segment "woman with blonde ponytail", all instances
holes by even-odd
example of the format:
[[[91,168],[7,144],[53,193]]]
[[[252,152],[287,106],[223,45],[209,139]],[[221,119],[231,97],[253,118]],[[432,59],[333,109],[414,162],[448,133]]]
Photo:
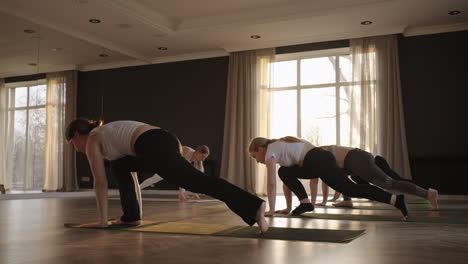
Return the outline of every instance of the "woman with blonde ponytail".
[[[351,197],[355,197],[364,198],[393,205],[401,211],[403,215],[403,220],[408,219],[408,214],[406,204],[403,195],[393,195],[377,187],[366,184],[356,184],[349,180],[346,173],[343,168],[338,167],[335,157],[331,152],[315,146],[304,140],[292,137],[286,137],[278,139],[269,139],[261,137],[253,138],[248,149],[251,156],[259,163],[267,165],[267,189],[269,209],[264,215],[273,215],[275,211],[276,185],[276,164],[281,165],[279,176],[283,182],[299,199],[300,205],[292,211],[292,215],[297,215],[314,210],[314,206],[310,201],[304,187],[298,179],[309,179],[320,178],[326,184],[337,191]],[[287,173],[281,173],[282,168],[290,171]]]

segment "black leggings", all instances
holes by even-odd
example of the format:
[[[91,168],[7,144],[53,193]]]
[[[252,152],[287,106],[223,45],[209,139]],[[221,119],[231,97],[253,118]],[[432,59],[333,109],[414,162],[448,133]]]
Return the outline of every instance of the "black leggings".
[[[261,205],[264,201],[256,196],[222,179],[209,176],[195,169],[180,153],[178,140],[174,135],[162,129],[154,129],[145,132],[135,141],[136,163],[139,174],[144,173],[156,173],[169,182],[193,192],[206,194],[222,201],[226,203],[229,208],[243,219],[247,224],[252,225],[256,223],[256,213]],[[123,197],[129,201],[122,202],[124,213],[123,218],[133,221],[140,219],[140,212],[135,209],[139,207],[136,196],[124,195]],[[121,192],[133,193],[135,188],[131,180],[127,180],[124,185],[119,188]],[[128,210],[128,219],[126,214]]]
[[[295,193],[299,200],[307,198],[307,193],[298,178],[309,179],[317,178],[318,177],[329,186],[346,196],[364,198],[385,203],[390,203],[391,194],[377,187],[366,184],[355,184],[347,177],[347,173],[341,168],[337,166],[335,157],[331,152],[318,148],[312,148],[306,155],[301,169],[289,169],[295,167],[288,167],[287,173],[279,173],[280,178],[293,193]]]
[[[374,161],[375,165],[379,167],[382,171],[393,179],[399,181],[405,181],[413,183],[416,183],[413,181],[408,179],[402,178],[399,174],[392,170],[386,159],[382,157],[377,155],[376,157],[375,155]],[[369,184],[369,183],[363,180],[363,179],[356,175],[352,175],[350,176],[353,181],[358,184]],[[343,195],[343,200],[347,201],[351,201],[351,198],[345,195]]]
[[[121,205],[123,212],[121,219],[123,221],[129,222],[139,220],[141,219],[141,201],[137,200],[140,198],[137,194],[137,188],[139,188],[139,183],[143,182],[146,179],[142,177],[143,173],[137,173],[138,179],[133,178],[131,172],[138,172],[137,158],[132,156],[126,156],[122,158],[110,162],[110,168],[119,189],[120,199]],[[148,174],[150,178],[152,176]]]

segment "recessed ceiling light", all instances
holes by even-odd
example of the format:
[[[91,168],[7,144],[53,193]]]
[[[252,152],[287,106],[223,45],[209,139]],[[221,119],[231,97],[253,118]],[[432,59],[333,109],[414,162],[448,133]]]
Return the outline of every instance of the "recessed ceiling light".
[[[158,50],[160,50],[164,51],[168,49],[167,47],[158,47]]]
[[[250,38],[254,39],[258,39],[262,37],[259,35],[251,35]]]
[[[25,29],[24,32],[30,34],[35,33],[35,30],[29,29]]]
[[[372,23],[372,21],[362,21],[361,24],[364,25],[371,25]]]
[[[28,63],[29,66],[37,66],[37,63]]]
[[[51,51],[58,52],[64,50],[61,48],[52,48]]]
[[[101,20],[97,19],[90,19],[89,22],[92,23],[97,23],[95,24],[100,23],[101,23]]]
[[[98,55],[100,56],[98,57],[109,57],[109,55],[104,53],[102,53]]]
[[[447,13],[450,15],[457,15],[461,13],[462,12],[458,10],[454,10]]]

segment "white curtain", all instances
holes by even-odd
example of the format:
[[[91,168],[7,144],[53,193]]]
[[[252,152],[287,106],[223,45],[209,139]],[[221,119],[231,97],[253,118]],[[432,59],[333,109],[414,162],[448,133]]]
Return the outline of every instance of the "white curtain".
[[[252,193],[256,193],[257,166],[252,158],[247,154],[247,148],[250,141],[253,137],[259,136],[260,132],[259,121],[259,112],[261,111],[259,103],[259,97],[261,93],[259,88],[265,80],[270,79],[262,75],[260,65],[270,62],[274,54],[274,49],[264,49],[266,50],[235,52],[230,54],[225,114],[223,151],[221,166],[221,177],[242,188]]]
[[[410,179],[411,175],[407,149],[399,71],[398,52],[398,43],[395,35],[355,39],[350,40],[351,58],[353,68],[352,81],[354,85],[347,91],[350,103],[350,146],[357,147],[382,156],[386,158],[393,169],[403,177]]]
[[[44,191],[76,191],[78,187],[76,176],[75,155],[72,146],[66,143],[64,137],[64,131],[68,123],[75,117],[76,111],[76,89],[77,75],[76,71],[67,71],[47,74],[47,90],[46,113],[46,137],[45,156]]]
[[[4,184],[5,189],[11,189],[11,177],[8,176],[11,175],[11,167],[8,165],[11,164],[11,150],[10,152],[11,142],[7,139],[9,139],[8,135],[10,131],[8,121],[8,88],[5,87],[4,83],[4,79],[0,78],[0,184]]]
[[[273,71],[273,65],[275,52],[273,49],[267,50],[258,57],[257,72],[257,82],[256,89],[258,98],[258,102],[256,115],[258,119],[256,136],[270,138],[270,105]],[[256,194],[266,196],[266,187],[267,175],[266,166],[257,165],[256,172],[257,185],[256,186]],[[278,180],[276,184],[282,184]],[[280,187],[276,190],[282,189]]]

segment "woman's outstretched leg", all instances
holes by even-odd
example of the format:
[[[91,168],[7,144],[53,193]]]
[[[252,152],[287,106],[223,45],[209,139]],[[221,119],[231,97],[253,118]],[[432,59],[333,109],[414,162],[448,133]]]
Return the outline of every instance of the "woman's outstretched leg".
[[[320,177],[327,185],[346,196],[352,197],[363,198],[393,205],[401,211],[405,220],[408,216],[408,213],[403,195],[395,196],[375,186],[364,184],[355,184],[350,180],[349,180],[345,171],[337,166],[335,158],[332,153],[317,148],[310,151],[306,156],[304,162],[304,167],[312,174],[320,175]]]
[[[370,153],[357,149],[356,149],[349,152],[345,161],[345,167],[354,174],[357,175],[364,180],[389,191],[393,191],[417,196],[431,201],[434,209],[437,209],[437,195],[436,191],[431,189],[429,190],[423,188],[409,181],[401,180],[395,180],[384,172],[380,167],[376,165],[373,157]],[[379,164],[384,165],[380,162]]]
[[[181,156],[178,147],[178,142],[173,135],[163,130],[151,130],[140,136],[135,145],[135,149],[143,171],[148,171],[157,173],[163,178],[170,182],[193,192],[206,194],[222,201],[226,203],[229,208],[243,219],[247,224],[252,225],[258,223],[260,232],[264,232],[268,229],[268,225],[264,217],[265,202],[256,196],[228,182],[223,179],[209,176],[197,170]]]

